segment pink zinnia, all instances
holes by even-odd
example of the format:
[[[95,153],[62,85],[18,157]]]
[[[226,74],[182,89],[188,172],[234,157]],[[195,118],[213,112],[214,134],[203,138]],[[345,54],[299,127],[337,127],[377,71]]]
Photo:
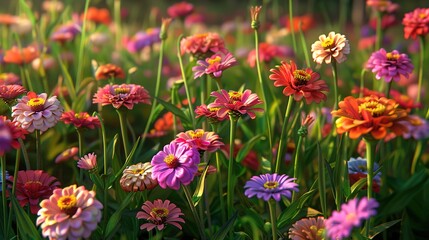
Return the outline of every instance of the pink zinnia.
[[[221,78],[223,71],[237,64],[237,60],[233,57],[231,53],[224,54],[220,52],[219,52],[204,60],[198,60],[197,62],[197,66],[193,67],[191,71],[194,71],[194,79],[202,76],[205,74],[212,76],[214,78]]]
[[[245,90],[243,93],[235,91],[231,91],[229,92],[223,89],[219,92],[215,91],[211,93],[211,96],[216,97],[215,101],[207,106],[210,108],[220,108],[217,112],[217,116],[221,118],[225,117],[229,113],[237,116],[248,115],[253,120],[256,116],[255,112],[261,112],[265,111],[261,108],[254,108],[254,106],[263,103],[256,94],[251,92],[251,90]]]
[[[421,36],[423,37],[427,35],[429,31],[429,8],[417,8],[413,11],[405,14],[404,19],[403,17],[402,23],[404,26],[404,35],[405,39],[411,38],[415,40],[417,36]]]
[[[26,89],[20,85],[0,85],[0,98],[8,104],[12,103],[17,97],[25,93],[26,91]]]
[[[115,108],[119,109],[120,107],[124,106],[129,109],[133,109],[134,105],[140,103],[150,104],[150,97],[148,92],[144,87],[135,84],[131,84],[111,85],[110,84],[103,87],[104,88],[99,88],[93,99],[93,103],[101,103],[102,106],[111,105]]]
[[[373,53],[370,57],[365,67],[376,73],[376,79],[380,79],[383,78],[387,82],[391,82],[393,78],[393,80],[397,82],[401,79],[401,75],[407,79],[412,72],[414,67],[411,61],[406,54],[400,53],[396,50],[394,50],[391,52],[387,52],[382,47],[380,50]]]
[[[12,85],[16,84],[17,85],[21,85],[21,82],[19,78],[16,74],[12,73],[1,73],[0,76],[0,85]]]
[[[41,170],[28,170],[24,171],[18,171],[16,183],[16,195],[17,199],[22,207],[26,206],[27,204],[30,206],[30,210],[32,214],[36,214],[40,209],[39,205],[39,201],[48,198],[52,193],[60,184],[58,180],[54,177],[46,173]]]
[[[139,219],[144,219],[148,221],[148,223],[142,224],[139,229],[150,231],[155,228],[159,230],[163,230],[167,225],[173,225],[181,230],[182,228],[179,223],[185,223],[185,220],[180,217],[185,214],[181,213],[181,209],[176,207],[176,205],[172,203],[168,200],[163,201],[160,199],[158,199],[153,202],[147,201],[141,206],[143,211],[139,211],[136,216]]]
[[[56,125],[62,114],[63,108],[55,95],[49,98],[48,98],[46,93],[39,94],[39,95],[33,92],[28,92],[27,95],[18,100],[18,104],[12,107],[12,117],[14,117],[14,121],[18,122],[22,127],[30,132],[34,132],[34,130],[39,130],[43,132]]]
[[[168,15],[172,18],[183,18],[187,16],[193,12],[194,8],[194,6],[190,3],[184,1],[182,2],[181,2],[171,5],[167,10]]]
[[[216,133],[212,132],[207,132],[202,129],[196,129],[195,131],[191,130],[177,134],[177,138],[173,140],[173,142],[182,143],[186,143],[200,151],[205,152],[203,151],[214,152],[224,145],[220,140],[220,138]]]
[[[264,42],[259,44],[259,59],[260,61],[268,64],[269,63],[275,59],[273,58],[280,57],[291,57],[294,55],[293,51],[289,47],[283,46],[279,46],[272,44]],[[255,49],[251,51],[250,51],[247,57],[247,61],[250,66],[252,68],[256,66],[256,51]]]
[[[197,114],[196,118],[204,116],[208,118],[209,122],[213,123],[217,123],[225,120],[229,117],[228,116],[218,117],[217,115],[217,111],[221,108],[209,108],[204,104],[201,105],[196,107],[195,112]]]
[[[283,94],[287,96],[293,95],[293,96],[296,101],[300,101],[304,97],[308,105],[313,101],[319,104],[322,100],[326,100],[326,96],[325,91],[328,91],[328,87],[326,83],[322,80],[320,80],[320,75],[309,68],[303,69],[298,69],[295,63],[291,60],[289,64],[282,61],[280,66],[277,66],[277,69],[271,69],[272,74],[269,77],[270,79],[275,81],[273,86],[279,87],[284,86]]]
[[[86,155],[85,156],[80,158],[77,164],[78,168],[87,170],[92,171],[96,169],[97,167],[97,157],[94,153],[90,153]]]
[[[78,160],[79,147],[72,147],[67,149],[58,155],[55,160],[55,163],[59,163],[66,162],[66,161],[71,159]]]
[[[15,122],[11,122],[6,116],[0,116],[0,156],[2,156],[12,148],[17,149],[21,148],[18,139],[25,139],[25,134],[27,134],[27,131],[18,126]]]
[[[224,40],[220,38],[220,36],[216,33],[201,33],[203,34],[198,34],[187,37],[182,39],[180,43],[181,54],[187,53],[192,55],[198,59],[203,59],[212,55],[218,52],[228,53],[225,47]]]
[[[316,218],[315,217],[311,218],[304,218],[294,223],[290,229],[289,230],[288,235],[289,233],[289,238],[293,240],[301,240],[305,239],[312,240],[321,240],[325,239],[324,235],[325,225],[325,219],[320,216]]]
[[[341,34],[333,32],[330,32],[327,37],[325,34],[319,36],[319,40],[312,44],[311,48],[313,60],[317,63],[321,65],[324,61],[326,64],[330,64],[333,58],[336,62],[341,63],[347,59],[346,55],[350,53],[350,46],[345,36]]]
[[[73,110],[63,113],[60,120],[64,122],[66,124],[72,124],[77,128],[86,128],[93,129],[97,127],[100,127],[100,120],[96,117],[92,117],[86,112],[75,113]]]
[[[37,219],[36,224],[41,225],[42,231],[42,235],[51,239],[74,239],[89,238],[91,234],[96,228],[101,219],[102,215],[101,209],[104,207],[95,197],[96,192],[86,190],[84,186],[77,187],[76,185],[72,185],[63,189],[58,189],[54,190],[52,195],[47,199],[43,200],[40,204],[41,208],[38,213],[39,217]]]
[[[151,163],[153,167],[152,173],[152,177],[158,181],[159,185],[163,188],[170,188],[175,190],[179,189],[181,184],[185,185],[189,185],[192,181],[198,169],[198,165],[200,162],[200,156],[196,148],[193,148],[187,144],[183,143],[172,142],[165,146],[162,151],[158,152],[152,159]]]

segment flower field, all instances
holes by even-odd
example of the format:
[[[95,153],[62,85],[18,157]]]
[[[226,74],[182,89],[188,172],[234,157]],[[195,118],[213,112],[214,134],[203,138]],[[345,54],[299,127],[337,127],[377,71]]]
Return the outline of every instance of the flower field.
[[[429,6],[426,1],[369,0],[363,1],[212,1],[181,1],[53,0],[35,1],[5,1],[0,12],[0,182],[1,190],[0,239],[249,239],[253,240],[278,239],[429,239],[429,103],[428,64]]]

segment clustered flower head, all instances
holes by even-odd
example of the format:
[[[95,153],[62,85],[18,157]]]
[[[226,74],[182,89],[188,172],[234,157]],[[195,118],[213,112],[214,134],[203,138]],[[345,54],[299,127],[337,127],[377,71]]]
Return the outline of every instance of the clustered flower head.
[[[341,63],[347,59],[346,55],[350,53],[350,46],[345,36],[334,32],[330,32],[327,37],[325,34],[319,36],[319,40],[312,44],[311,48],[313,59],[316,63],[321,64],[324,62],[327,64],[330,64],[333,58],[336,62]]]
[[[408,132],[404,133],[403,137],[406,139],[413,138],[417,140],[424,139],[429,137],[429,123],[426,119],[422,118],[417,115],[411,115],[408,117],[408,121],[403,121],[408,130]]]
[[[209,108],[204,104],[201,105],[196,107],[195,112],[197,114],[196,118],[205,116],[204,117],[208,118],[209,122],[214,123],[222,122],[228,118],[228,116],[226,115],[222,117],[220,117],[217,115],[217,111],[221,108]]]
[[[176,190],[180,189],[180,185],[189,185],[194,178],[195,174],[198,170],[198,165],[200,162],[200,156],[198,150],[185,143],[172,142],[164,147],[163,150],[157,153],[152,159],[151,163],[153,167],[152,173],[152,177],[157,180],[161,188],[170,188]]]
[[[298,184],[294,182],[295,178],[291,178],[287,175],[274,173],[275,174],[263,174],[259,176],[254,176],[248,181],[246,183],[244,187],[245,189],[245,195],[249,198],[255,196],[266,201],[273,199],[278,202],[280,201],[282,196],[290,199],[293,191],[298,192]]]
[[[128,109],[133,109],[134,105],[139,103],[150,104],[150,97],[148,91],[143,87],[139,85],[134,84],[130,84],[112,85],[110,84],[98,89],[97,93],[95,93],[93,99],[93,103],[100,103],[102,106],[111,105],[115,108],[118,109],[124,106]]]
[[[307,104],[309,104],[314,101],[314,102],[319,103],[327,98],[325,92],[329,90],[328,86],[324,81],[320,79],[320,75],[309,68],[303,69],[298,69],[295,63],[291,60],[289,64],[282,61],[280,66],[277,66],[277,69],[270,69],[272,74],[268,77],[274,81],[274,86],[279,87],[284,87],[283,94],[287,96],[293,96],[296,101],[300,101],[303,97],[305,99]]]
[[[222,88],[220,92],[215,91],[211,93],[211,96],[216,97],[215,101],[207,106],[209,108],[217,108],[217,117],[223,118],[227,116],[227,114],[231,114],[236,117],[248,114],[251,119],[257,118],[255,112],[261,112],[265,111],[261,108],[254,108],[254,106],[263,103],[256,94],[251,92],[251,90],[247,89],[243,93],[235,91],[227,91]]]
[[[173,140],[173,142],[190,144],[189,145],[194,148],[201,152],[207,151],[210,152],[214,152],[224,145],[220,140],[220,137],[214,132],[207,132],[202,129],[196,129],[195,131],[191,130],[177,134],[177,138]]]
[[[325,220],[323,217],[319,216],[320,217],[304,218],[294,223],[290,229],[289,230],[288,235],[289,233],[289,238],[293,240],[301,240],[305,239],[312,240],[323,240],[324,238],[325,224]]]
[[[158,181],[152,177],[153,168],[150,162],[144,163],[139,163],[131,165],[124,169],[123,174],[120,180],[120,184],[122,189],[127,192],[134,192],[148,190],[152,189],[158,186]]]
[[[351,185],[355,183],[359,180],[363,178],[367,178],[368,171],[367,170],[367,159],[359,157],[357,158],[351,158],[348,162],[348,171],[350,183]],[[379,172],[373,176],[373,191],[375,192],[379,192],[381,184],[381,172]],[[379,167],[378,163],[374,162],[373,171],[376,172],[379,168]],[[364,188],[368,187],[366,186],[366,184]]]
[[[26,170],[24,171],[18,171],[18,175],[13,177],[13,178],[17,177],[16,182],[16,197],[22,207],[29,205],[30,207],[30,213],[35,214],[40,210],[39,203],[40,201],[49,198],[54,190],[57,189],[60,183],[56,178],[41,170]]]
[[[163,201],[160,199],[158,199],[153,202],[147,201],[141,206],[143,211],[139,211],[136,215],[137,219],[145,219],[149,223],[145,223],[140,226],[140,229],[150,231],[155,228],[159,230],[163,230],[167,225],[171,225],[176,227],[181,230],[182,228],[180,223],[185,223],[185,220],[180,217],[184,215],[180,208],[176,207],[176,205],[172,203],[168,200]]]
[[[98,80],[115,78],[119,78],[121,79],[125,78],[125,75],[121,67],[108,63],[110,64],[105,64],[98,67],[95,73],[95,79]]]
[[[86,190],[84,186],[77,187],[75,184],[61,189],[54,190],[52,195],[47,199],[43,200],[40,204],[41,208],[38,213],[36,224],[41,226],[43,236],[52,239],[74,239],[89,238],[91,234],[96,228],[101,219],[102,215],[101,209],[104,207],[95,197],[96,192]]]
[[[7,152],[13,148],[15,149],[19,149],[20,145],[18,141],[20,139],[25,139],[25,135],[28,134],[26,130],[22,128],[14,122],[10,121],[6,116],[0,116],[0,156],[2,156]]]
[[[65,112],[62,115],[60,119],[62,121],[66,124],[71,124],[75,126],[77,128],[86,128],[93,129],[97,127],[100,127],[100,121],[97,117],[93,117],[91,116],[86,112],[75,113],[72,109],[71,111]]]
[[[5,103],[9,105],[14,102],[16,98],[23,94],[27,92],[27,90],[23,87],[21,85],[17,85],[13,84],[14,85],[0,85],[0,99],[2,99]]]
[[[197,78],[202,76],[206,74],[211,76],[214,78],[221,78],[223,71],[237,64],[237,60],[233,57],[231,53],[223,54],[225,53],[219,52],[209,57],[204,60],[198,60],[197,62],[197,66],[193,67],[191,71],[194,71],[194,78]]]
[[[144,31],[140,31],[135,34],[134,36],[129,39],[125,39],[126,45],[127,50],[132,53],[135,53],[140,51],[143,49],[161,41],[160,37],[160,33],[161,29],[159,28],[149,28]]]
[[[417,8],[411,12],[405,14],[404,19],[403,17],[402,23],[404,26],[404,35],[405,39],[411,38],[416,40],[417,36],[419,36],[423,37],[427,35],[429,31],[429,8]]]
[[[361,198],[363,199],[353,199],[346,203],[342,204],[340,211],[333,211],[332,215],[327,219],[325,223],[327,231],[327,236],[331,239],[343,239],[349,237],[354,227],[360,226],[363,221],[368,219],[376,214],[376,209],[379,205],[377,201],[374,199]]]
[[[79,148],[77,147],[72,147],[65,150],[56,157],[55,162],[56,164],[64,162],[71,159],[76,160],[80,159],[78,158]]]
[[[19,65],[28,64],[39,56],[39,52],[38,51],[34,46],[30,46],[22,48],[19,48],[15,46],[10,49],[6,51],[4,56],[3,61],[7,63]]]
[[[198,59],[203,59],[209,57],[218,52],[222,52],[226,54],[228,52],[225,46],[224,40],[216,33],[201,33],[203,34],[198,34],[187,37],[182,39],[180,45],[181,54],[187,53],[193,56]]]
[[[12,114],[13,120],[19,123],[21,127],[25,129],[30,132],[34,132],[34,130],[39,130],[43,132],[47,131],[51,127],[55,126],[61,117],[63,110],[63,108],[55,95],[49,98],[48,98],[46,93],[38,94],[34,92],[28,92],[27,95],[18,100],[18,104],[12,107]]]
[[[280,46],[264,42],[263,42],[259,44],[259,60],[267,64],[274,60],[274,58],[279,57],[291,57],[294,55],[293,50],[292,50],[288,47],[284,46]],[[247,61],[248,63],[252,68],[256,66],[256,50],[255,49],[251,51],[250,51],[247,57]]]
[[[79,159],[77,164],[78,168],[83,169],[90,171],[92,171],[96,170],[97,166],[97,158],[96,154],[92,153],[90,153]]]
[[[172,18],[183,18],[187,16],[193,12],[194,11],[194,7],[193,4],[184,1],[182,2],[176,3],[170,6],[167,10],[168,15]]]
[[[337,129],[337,133],[341,134],[345,132],[349,132],[349,138],[356,139],[361,136],[370,137],[376,139],[383,139],[387,134],[389,130],[396,135],[401,135],[408,130],[401,121],[406,120],[407,114],[406,110],[398,108],[398,104],[394,100],[383,97],[379,97],[373,95],[361,98],[356,98],[349,96],[339,103],[339,109],[332,111],[332,115],[339,118],[335,121]]]
[[[397,82],[401,79],[401,75],[407,79],[412,72],[414,67],[411,61],[406,54],[400,53],[396,50],[394,50],[391,52],[387,52],[382,47],[380,50],[373,53],[370,57],[365,67],[376,73],[376,79],[380,79],[383,78],[386,82],[390,82],[393,80]]]

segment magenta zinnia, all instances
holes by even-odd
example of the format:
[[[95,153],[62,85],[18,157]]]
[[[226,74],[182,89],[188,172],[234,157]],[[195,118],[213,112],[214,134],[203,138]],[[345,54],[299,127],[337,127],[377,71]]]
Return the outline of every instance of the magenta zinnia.
[[[143,87],[139,85],[133,84],[123,84],[119,85],[107,85],[102,88],[99,88],[97,92],[93,98],[93,103],[99,103],[103,106],[110,105],[118,109],[124,106],[129,109],[133,109],[134,105],[139,103],[150,104],[150,97],[148,91]]]
[[[347,59],[346,55],[350,53],[350,46],[345,36],[334,32],[330,32],[327,37],[325,34],[319,36],[319,40],[312,44],[311,48],[313,59],[316,63],[321,64],[324,62],[327,64],[331,63],[332,59],[336,60],[336,62],[341,63]]]
[[[209,122],[213,123],[217,123],[225,120],[229,117],[226,115],[222,117],[217,116],[217,111],[221,108],[209,108],[204,104],[201,105],[196,107],[195,112],[197,114],[196,118],[204,116],[207,118],[208,118]]]
[[[376,73],[376,79],[384,78],[385,82],[391,82],[393,78],[393,80],[397,82],[401,79],[401,75],[407,79],[412,72],[414,67],[411,61],[406,54],[400,53],[396,50],[394,50],[391,52],[386,52],[382,47],[380,50],[373,53],[369,59],[367,63],[366,68],[370,69],[372,72]]]
[[[62,121],[66,124],[71,124],[75,126],[75,128],[86,128],[93,129],[97,127],[100,127],[100,121],[97,117],[93,117],[91,116],[86,112],[75,113],[72,109],[71,111],[65,112],[62,115],[60,120]]]
[[[89,238],[91,234],[97,227],[102,215],[101,210],[103,206],[95,197],[95,192],[86,190],[84,186],[77,187],[76,185],[72,185],[63,189],[58,189],[54,190],[52,195],[47,199],[43,200],[40,204],[42,208],[39,210],[36,224],[41,225],[42,231],[42,235],[51,239],[74,239]]]
[[[204,60],[198,60],[197,62],[197,66],[193,67],[191,71],[194,71],[194,78],[197,78],[202,76],[206,74],[211,76],[214,78],[221,78],[223,71],[237,64],[237,60],[233,57],[231,53],[224,54],[220,52],[219,52]]]
[[[244,185],[245,190],[244,194],[249,198],[255,196],[266,201],[273,199],[278,202],[279,200],[280,202],[282,195],[290,199],[293,191],[298,192],[298,184],[294,182],[295,178],[290,178],[289,176],[282,174],[283,175],[273,174],[263,174],[259,176],[253,176],[250,180],[246,182],[245,187]]]
[[[177,138],[172,142],[185,143],[186,143],[200,151],[205,152],[203,151],[213,152],[217,150],[224,145],[220,140],[220,137],[214,132],[207,132],[202,129],[196,129],[195,131],[191,130],[177,134]]]
[[[190,184],[194,178],[195,174],[198,170],[198,165],[200,162],[200,157],[196,148],[192,148],[189,144],[172,142],[164,147],[163,150],[157,153],[152,159],[151,163],[153,167],[152,173],[152,177],[156,179],[162,188],[170,188],[175,190],[179,189],[181,184],[186,185]]]
[[[159,230],[163,230],[167,225],[171,225],[176,227],[181,230],[182,228],[179,223],[185,223],[185,220],[180,217],[185,214],[181,213],[181,209],[176,207],[176,205],[172,203],[168,200],[163,201],[160,199],[158,199],[153,202],[147,201],[141,206],[143,211],[139,211],[136,216],[139,219],[144,219],[148,221],[148,223],[142,224],[139,229],[150,231],[155,228]]]

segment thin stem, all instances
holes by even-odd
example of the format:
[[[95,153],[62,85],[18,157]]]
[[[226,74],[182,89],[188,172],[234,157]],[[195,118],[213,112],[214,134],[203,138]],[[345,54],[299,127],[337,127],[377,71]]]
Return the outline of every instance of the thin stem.
[[[129,154],[128,141],[128,134],[126,126],[125,112],[123,111],[125,110],[117,109],[118,116],[119,116],[121,132],[123,143],[124,150],[125,154],[125,159],[127,158]]]
[[[81,37],[79,45],[78,59],[83,59],[84,57],[84,53],[86,37],[86,28],[87,22],[86,17],[87,19],[87,14],[89,6],[90,0],[86,0],[85,2],[84,15],[81,34]],[[81,77],[82,73],[83,65],[85,64],[78,64],[78,67],[76,77],[76,83],[75,88],[78,89],[79,89],[82,76]]]
[[[14,175],[12,176],[18,176],[18,172],[20,163],[20,151],[17,151],[16,154],[15,166],[14,171]],[[16,187],[17,177],[15,177],[13,178],[12,191],[12,195],[15,196]],[[9,212],[9,213],[7,225],[7,230],[9,230],[11,222],[12,222],[12,211]]]
[[[289,26],[292,37],[293,48],[296,55],[298,49],[297,46],[295,35],[293,20],[293,0],[289,0]]]
[[[420,36],[420,50],[419,67],[418,84],[418,88],[417,103],[420,103],[421,93],[422,84],[423,74],[424,58],[425,46],[424,41],[424,37],[422,36]]]
[[[272,238],[273,240],[277,240],[277,224],[276,219],[277,221],[276,214],[276,204],[275,200],[271,199],[268,202],[269,209],[270,215],[271,226],[272,232]]]
[[[285,142],[284,144],[285,139],[285,135],[287,131],[286,131],[290,116],[290,114],[293,104],[293,97],[291,96],[288,97],[288,102],[287,107],[285,111],[284,121],[282,127],[279,143],[277,154],[277,156],[275,166],[275,173],[278,173],[280,169],[280,163],[281,163],[283,158],[282,158],[284,150],[284,146],[287,145],[287,140],[285,145]]]
[[[365,74],[367,71],[364,67],[361,72],[360,83],[359,99],[360,98],[364,97],[363,96],[364,86],[365,78],[364,80]]]
[[[366,147],[367,168],[367,199],[371,199],[373,195],[372,193],[373,181],[373,177],[374,173],[373,172],[374,164],[375,148],[376,142],[375,142],[371,140],[365,139]],[[366,236],[368,236],[371,225],[370,227],[371,218],[367,220],[366,225]]]
[[[393,81],[391,81],[387,83],[386,90],[386,94],[385,92],[386,98],[389,98],[390,94],[390,91]]]
[[[227,218],[231,218],[233,214],[233,207],[234,187],[233,181],[234,173],[233,169],[234,161],[234,145],[236,130],[238,120],[239,119],[234,116],[231,113],[229,117],[230,119],[230,144],[229,157],[228,166],[227,187]],[[232,234],[232,232],[229,233]]]
[[[301,161],[299,160],[300,156],[302,143],[303,141],[303,137],[299,135],[298,142],[296,147],[296,151],[294,161],[294,169],[293,178],[297,179],[297,182],[300,178],[300,173],[301,169],[300,165]],[[296,193],[294,192],[292,192],[292,202],[296,200]]]
[[[332,72],[334,83],[334,97],[335,97],[334,101],[334,105],[333,109],[336,110],[337,110],[338,106],[337,107],[338,99],[338,87],[337,70],[336,61],[334,58],[331,63],[332,67]]]
[[[29,170],[31,169],[31,166],[27,150],[24,143],[22,139],[21,138],[19,139],[18,140],[20,144],[20,147],[22,151],[24,157],[24,161],[26,166],[26,169]]]
[[[192,196],[188,186],[182,185],[182,188],[184,192],[190,207],[192,213],[194,217],[195,221],[198,225],[198,229],[200,234],[201,239],[205,240],[206,238],[205,236],[203,223],[200,219],[195,207],[192,200]]]
[[[3,214],[3,227],[4,239],[6,239],[8,238],[7,233],[7,209],[6,190],[6,163],[5,156],[1,156],[0,158],[1,164],[2,192],[2,196]],[[16,179],[18,177],[15,175],[14,179]]]
[[[423,144],[423,140],[420,140],[417,144],[412,161],[411,170],[411,174],[414,174],[417,164],[419,160],[420,155],[422,150]]]
[[[221,78],[213,78],[212,76],[212,79],[214,79],[216,83],[217,87],[219,91],[222,89],[223,89]]]
[[[115,45],[118,51],[121,45],[121,35],[122,37],[121,30],[121,14],[120,16],[121,8],[121,1],[119,0],[115,0],[114,3],[114,13],[115,31],[116,31],[115,36]]]
[[[83,156],[83,136],[82,136],[83,134],[80,129],[76,128],[76,129],[78,136],[78,144],[79,158]],[[82,169],[79,169],[79,183],[82,183],[83,179],[83,173]]]
[[[31,81],[26,76],[25,70],[25,66],[20,66],[20,73],[22,82],[24,87],[28,88],[29,91],[34,91],[34,88]]]
[[[382,37],[382,13],[379,11],[377,11],[376,14],[376,36],[375,51],[379,50],[381,45]]]
[[[225,204],[223,194],[223,184],[221,170],[222,168],[221,163],[219,150],[215,152],[216,161],[217,173],[216,171],[218,186],[219,198],[220,204],[220,208],[222,219],[222,226],[226,221],[225,208]],[[218,130],[218,126],[217,125],[213,125],[213,129],[216,134]]]
[[[171,92],[171,101],[173,105],[176,105],[177,103],[176,98],[177,90],[177,86],[175,85],[173,85]],[[173,135],[176,136],[178,131],[177,128],[177,119],[176,115],[173,114]]]
[[[41,141],[40,130],[35,130],[35,134],[36,148],[36,169],[38,170],[42,170],[43,166],[41,156]]]

